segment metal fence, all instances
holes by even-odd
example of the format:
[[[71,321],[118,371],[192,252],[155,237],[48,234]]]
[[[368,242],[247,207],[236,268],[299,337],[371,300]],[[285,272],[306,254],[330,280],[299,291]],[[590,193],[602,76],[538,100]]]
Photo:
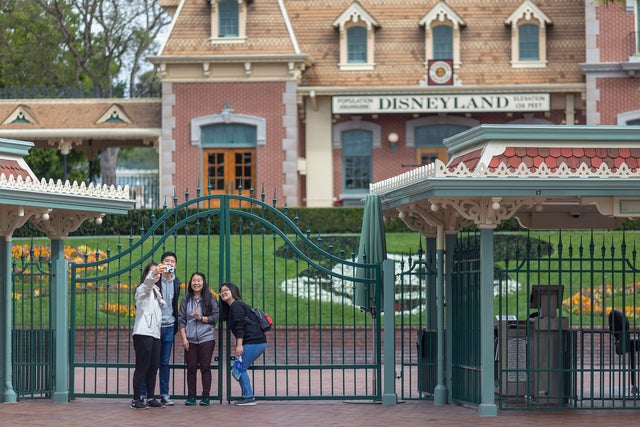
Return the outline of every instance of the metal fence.
[[[638,323],[640,316],[639,282],[640,278],[637,261],[638,233],[622,232],[567,234],[557,232],[551,235],[528,236],[514,243],[503,259],[496,287],[496,304],[495,341],[497,370],[496,389],[501,409],[574,408],[639,408],[640,402],[637,386],[638,369],[636,353],[640,350]]]
[[[269,350],[256,364],[251,375],[259,399],[380,399],[381,368],[379,307],[365,313],[351,303],[356,284],[365,283],[356,272],[361,266],[378,272],[379,266],[355,264],[355,245],[303,232],[298,215],[255,199],[226,195],[213,198],[199,197],[165,212],[142,236],[116,239],[117,247],[80,247],[68,257],[81,260],[71,264],[71,329],[72,357],[70,373],[73,396],[116,397],[130,396],[134,357],[131,341],[133,296],[143,265],[166,249],[178,253],[178,271],[183,280],[194,271],[205,272],[213,289],[228,279],[241,285],[244,299],[272,314],[276,326],[268,333]],[[638,389],[640,338],[640,280],[637,262],[638,232],[555,232],[495,234],[494,304],[495,396],[500,409],[637,409],[640,404]],[[436,382],[437,348],[433,318],[435,271],[432,245],[396,259],[396,342],[397,390],[401,399],[431,399]],[[46,249],[18,245],[13,252],[13,373],[16,391],[21,398],[49,397],[52,385],[52,338],[49,328],[50,281]],[[479,401],[479,250],[474,234],[460,235],[454,253],[451,294],[446,296],[446,316],[452,317],[453,347],[444,351],[451,356],[452,394],[457,401],[475,404]],[[220,327],[214,359],[214,399],[236,399],[240,391],[227,372],[233,357],[230,332]],[[178,398],[186,396],[185,366],[182,351],[173,351],[171,392]],[[99,245],[103,244],[89,237],[84,241]],[[239,231],[231,235],[232,222]],[[176,219],[166,228],[168,217]]]
[[[161,203],[159,193],[159,174],[158,170],[142,170],[118,169],[116,172],[116,181],[114,185],[124,187],[129,186],[130,197],[136,201],[136,208],[144,208],[155,209],[161,207]],[[96,180],[99,185],[101,181],[99,178]]]
[[[12,364],[12,373],[14,389],[19,398],[50,398],[53,385],[52,377],[55,370],[53,352],[54,334],[50,327],[50,302],[49,292],[51,285],[50,265],[46,251],[32,246],[14,246],[12,253],[12,274],[13,288],[12,297],[13,321],[11,337],[13,359]]]
[[[5,86],[0,89],[0,99],[61,99],[78,98],[82,99],[91,98],[125,98],[123,88],[93,88],[62,86]],[[161,98],[161,92],[160,85],[147,87],[145,91],[138,91],[134,92],[132,98]]]
[[[130,245],[106,256],[106,251],[88,253],[91,262],[71,263],[71,341],[73,349],[70,371],[73,396],[112,397],[130,396],[132,392],[130,381],[135,360],[130,336],[135,302],[133,297],[143,266],[166,250],[177,253],[179,277],[186,283],[192,272],[203,272],[215,291],[222,282],[233,281],[239,285],[244,301],[268,311],[274,320],[274,327],[268,333],[269,348],[251,369],[252,383],[256,397],[263,399],[381,399],[380,309],[363,312],[351,302],[355,286],[377,283],[381,278],[380,265],[359,264],[354,261],[354,248],[335,247],[328,239],[314,238],[299,228],[296,215],[251,197],[221,195],[197,197],[169,210],[156,220],[144,235],[130,239]],[[233,358],[230,331],[219,326],[213,368],[212,399],[233,400],[239,397],[239,387],[228,373]],[[171,361],[171,394],[178,399],[186,397],[184,353],[176,345]],[[357,272],[367,270],[371,271],[364,279]],[[230,233],[232,223],[240,231],[236,234]]]

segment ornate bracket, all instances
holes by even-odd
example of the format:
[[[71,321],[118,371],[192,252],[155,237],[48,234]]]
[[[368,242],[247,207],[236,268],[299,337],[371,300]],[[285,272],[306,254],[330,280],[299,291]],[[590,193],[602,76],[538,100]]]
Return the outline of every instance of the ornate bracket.
[[[413,215],[410,208],[399,209],[398,217],[406,224],[409,229],[419,232],[422,236],[435,236],[436,232],[436,227],[432,225],[427,221],[423,218],[419,216]]]
[[[37,229],[45,233],[50,239],[55,240],[65,239],[72,232],[78,229],[85,220],[89,220],[101,218],[103,215],[100,213],[91,213],[85,212],[73,213],[57,210],[48,214],[48,221],[42,217],[32,219],[31,222]]]
[[[11,237],[15,230],[19,228],[27,222],[30,218],[38,216],[48,218],[48,209],[26,208],[19,206],[15,206],[9,208],[4,211],[4,215],[0,216],[0,235]]]
[[[447,199],[431,200],[435,207],[437,205],[443,208],[450,208],[454,210],[462,217],[477,225],[481,228],[494,228],[503,221],[511,218],[521,207],[534,205],[535,203],[532,198],[522,199],[517,199],[497,197],[484,197],[477,199]]]

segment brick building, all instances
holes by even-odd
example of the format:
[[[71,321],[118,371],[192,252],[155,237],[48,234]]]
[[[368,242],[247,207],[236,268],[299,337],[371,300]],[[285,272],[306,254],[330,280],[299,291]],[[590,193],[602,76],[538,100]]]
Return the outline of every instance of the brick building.
[[[638,10],[640,4],[639,0],[626,0],[625,2],[613,3],[606,7],[585,1],[586,39],[586,62],[580,65],[586,77],[586,90],[587,124],[600,125],[640,125],[640,57],[638,45],[640,14]]]
[[[151,58],[163,80],[162,137],[160,147],[162,192],[170,195],[176,189],[210,186],[213,192],[228,192],[239,186],[278,195],[278,203],[290,206],[325,206],[360,203],[372,183],[437,159],[446,160],[447,153],[441,140],[482,123],[586,124],[586,84],[580,64],[585,63],[585,3],[573,0],[546,1],[516,0],[426,0],[333,0],[313,1],[269,0],[160,0],[173,19],[167,38],[157,55]]]

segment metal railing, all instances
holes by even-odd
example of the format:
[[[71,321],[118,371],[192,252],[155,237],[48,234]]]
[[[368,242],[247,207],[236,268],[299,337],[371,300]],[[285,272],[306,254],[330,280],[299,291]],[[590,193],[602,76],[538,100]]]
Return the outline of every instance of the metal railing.
[[[136,200],[136,208],[145,208],[154,209],[160,207],[159,184],[159,174],[158,170],[116,170],[116,181],[115,185],[124,187],[128,185],[131,198]],[[96,183],[101,184],[100,178],[97,178]]]
[[[125,94],[122,89],[110,88],[106,89],[102,88],[89,88],[65,86],[10,86],[0,88],[0,99],[64,99],[77,98],[81,99],[90,98],[126,98]],[[161,98],[161,91],[153,88],[143,93],[134,92],[133,98]]]
[[[558,231],[558,240],[545,255],[525,248],[536,248],[540,241],[528,240],[510,251],[510,259],[505,260],[505,269],[498,273],[498,284],[495,290],[497,301],[497,313],[495,325],[496,353],[496,391],[501,409],[539,409],[543,408],[606,409],[639,408],[640,402],[636,382],[639,371],[634,361],[636,347],[624,352],[617,349],[614,325],[609,314],[612,310],[619,310],[630,322],[626,329],[633,337],[638,330],[640,293],[640,270],[637,263],[637,250],[638,234],[633,232],[613,232],[607,237],[596,237],[594,233],[568,237]],[[516,285],[508,285],[509,280]]]

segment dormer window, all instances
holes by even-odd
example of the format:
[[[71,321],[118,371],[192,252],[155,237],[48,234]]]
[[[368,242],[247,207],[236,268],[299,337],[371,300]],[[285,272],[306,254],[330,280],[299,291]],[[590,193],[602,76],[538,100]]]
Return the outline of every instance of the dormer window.
[[[552,21],[536,4],[529,0],[525,0],[505,21],[505,25],[511,25],[512,55],[511,63],[513,68],[541,68],[547,66],[546,31],[547,27],[552,25]]]
[[[367,63],[368,56],[367,53],[367,31],[365,27],[357,26],[353,26],[347,29],[347,55],[349,64],[356,64]]]
[[[446,3],[441,0],[419,21],[419,25],[425,26],[425,66],[428,65],[429,60],[452,60],[454,68],[459,68],[461,63],[460,54],[460,49],[461,27],[467,26],[464,20]]]
[[[219,14],[218,18],[219,26],[218,37],[239,37],[238,10],[238,2],[233,0],[222,0],[219,4]]]
[[[2,123],[3,125],[14,124],[38,124],[38,122],[35,118],[31,113],[30,108],[24,105],[19,105]]]
[[[252,0],[211,0],[211,39],[212,43],[243,43],[246,39],[246,28],[247,8],[252,2]]]
[[[433,59],[453,59],[453,27],[448,25],[438,25],[433,28]]]
[[[340,49],[340,53],[339,64],[340,70],[353,70],[358,71],[369,70],[373,70],[375,65],[374,57],[375,37],[375,29],[379,27],[378,23],[356,0],[333,22],[333,26],[339,29]]]

